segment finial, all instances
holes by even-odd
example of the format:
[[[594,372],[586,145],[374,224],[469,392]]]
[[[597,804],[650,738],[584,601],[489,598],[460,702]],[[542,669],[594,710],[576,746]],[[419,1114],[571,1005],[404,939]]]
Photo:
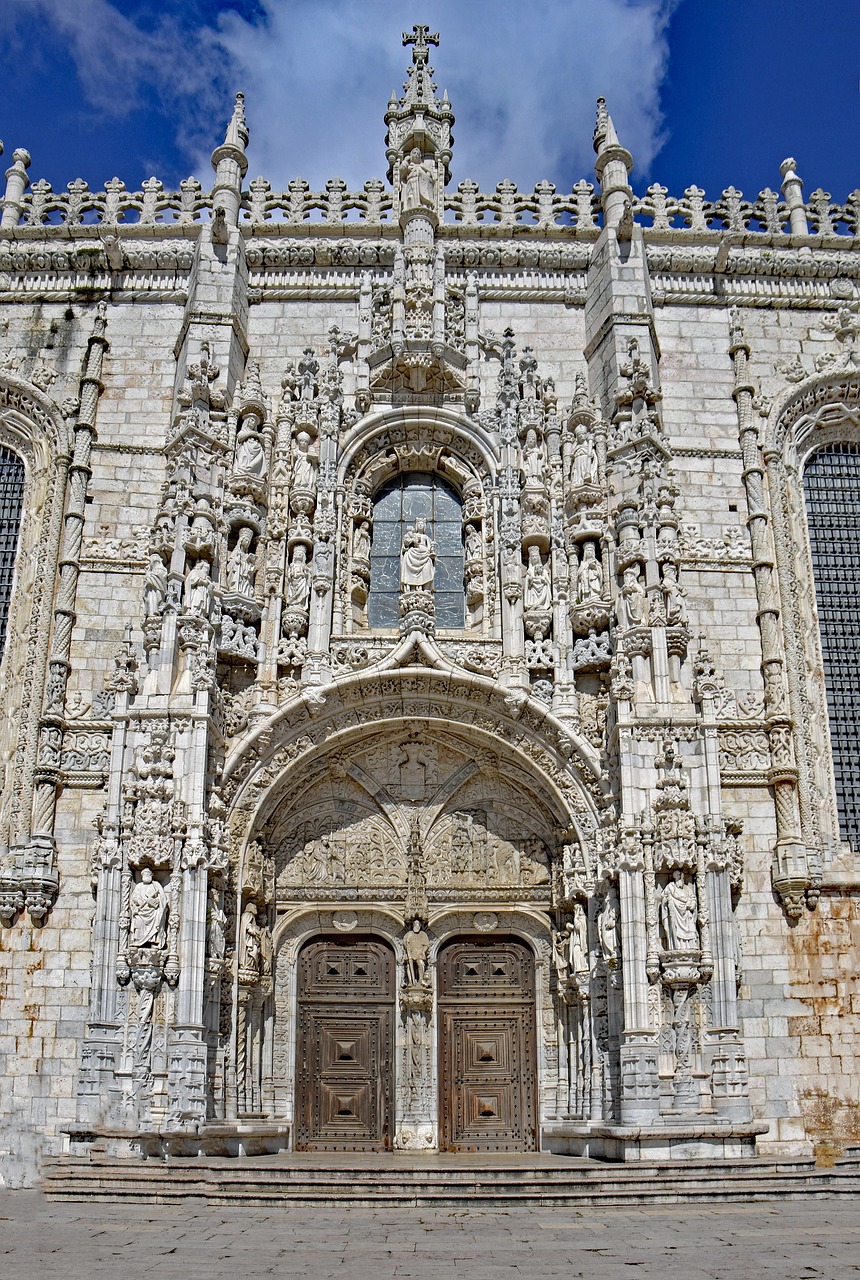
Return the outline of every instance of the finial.
[[[246,121],[244,107],[245,100],[244,93],[237,91],[232,116],[225,133],[225,145],[235,146],[244,151],[249,141],[249,132]]]
[[[594,151],[599,154],[610,147],[619,145],[619,140],[611,117],[608,111],[605,98],[599,97],[597,101],[597,115],[593,138]]]

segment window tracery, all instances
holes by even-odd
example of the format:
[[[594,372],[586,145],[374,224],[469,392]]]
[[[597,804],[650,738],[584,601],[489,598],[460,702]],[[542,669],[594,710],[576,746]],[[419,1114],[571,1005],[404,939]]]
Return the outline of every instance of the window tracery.
[[[5,647],[7,626],[11,601],[15,563],[21,523],[24,486],[24,463],[11,449],[0,446],[0,657]]]
[[[810,455],[803,472],[803,485],[822,657],[840,836],[855,848],[860,847],[860,777],[856,765],[860,744],[860,685],[856,679],[860,656],[860,445],[841,441],[825,445]]]

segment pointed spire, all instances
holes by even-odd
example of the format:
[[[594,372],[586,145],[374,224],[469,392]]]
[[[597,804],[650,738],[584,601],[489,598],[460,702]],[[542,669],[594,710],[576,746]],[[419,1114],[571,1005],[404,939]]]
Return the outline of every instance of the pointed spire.
[[[233,146],[243,151],[249,143],[249,133],[246,121],[244,107],[245,98],[243,92],[237,92],[233,112],[225,134],[225,145]]]
[[[226,130],[224,143],[212,152],[211,163],[216,172],[212,193],[213,222],[221,223],[221,217],[217,213],[218,208],[222,209],[227,226],[237,226],[242,192],[242,180],[249,167],[245,149],[250,139],[244,112],[244,93],[237,93],[231,118]]]
[[[18,226],[23,206],[24,193],[29,182],[27,170],[31,162],[30,154],[22,147],[13,151],[13,165],[5,172],[6,182],[5,196],[2,202],[2,219],[0,219],[0,227]],[[4,146],[0,141],[0,155]]]
[[[444,164],[444,182],[449,181],[454,116],[447,93],[437,100],[433,79],[434,69],[429,64],[430,47],[439,45],[439,33],[431,33],[429,26],[415,24],[411,33],[403,32],[403,46],[412,45],[412,63],[403,86],[404,96],[400,98],[393,92],[384,117],[387,128],[386,151],[389,164],[388,179],[392,181],[400,162],[415,146],[425,156]]]
[[[597,101],[597,116],[593,139],[594,150],[597,154],[595,172],[600,184],[605,226],[617,229],[621,224],[632,197],[632,190],[629,184],[629,174],[633,166],[632,155],[621,145],[611,117],[608,111],[605,99],[601,97]]]

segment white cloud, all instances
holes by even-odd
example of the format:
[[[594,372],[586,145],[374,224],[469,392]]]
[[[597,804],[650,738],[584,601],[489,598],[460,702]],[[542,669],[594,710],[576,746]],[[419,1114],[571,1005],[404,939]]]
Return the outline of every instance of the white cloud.
[[[544,177],[564,188],[592,171],[591,137],[596,97],[605,95],[623,143],[631,150],[641,172],[659,149],[661,125],[659,90],[667,68],[666,23],[677,0],[477,0],[260,0],[259,16],[253,22],[230,10],[213,16],[210,24],[187,30],[180,6],[165,10],[146,27],[121,14],[109,0],[36,0],[46,17],[67,38],[85,94],[98,109],[120,115],[154,92],[175,122],[177,143],[203,181],[210,181],[209,153],[221,138],[231,105],[228,90],[243,89],[251,133],[249,178],[262,173],[277,190],[299,175],[317,188],[336,175],[354,186],[385,171],[383,112],[393,87],[400,93],[410,54],[400,43],[401,32],[418,19],[440,32],[441,46],[432,56],[439,92],[447,88],[455,112],[454,181],[473,177],[486,189],[507,176],[525,190]]]

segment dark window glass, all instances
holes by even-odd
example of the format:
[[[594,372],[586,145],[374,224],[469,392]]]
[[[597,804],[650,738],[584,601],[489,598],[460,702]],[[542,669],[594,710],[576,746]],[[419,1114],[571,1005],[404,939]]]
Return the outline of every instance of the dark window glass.
[[[818,610],[838,810],[841,836],[855,849],[860,848],[860,446],[844,443],[825,447],[813,455],[803,472],[807,517]]]
[[[384,485],[374,500],[374,515],[371,554],[371,576],[368,600],[368,623],[373,628],[395,628],[399,622],[400,549],[406,530],[419,518],[427,520],[427,532],[436,544],[437,555],[434,584],[434,595],[437,627],[444,629],[463,628],[465,624],[464,553],[462,538],[461,501],[455,489],[434,473],[412,472],[399,475]]]
[[[21,516],[24,482],[24,467],[22,461],[8,449],[0,447],[0,655],[4,649]]]

